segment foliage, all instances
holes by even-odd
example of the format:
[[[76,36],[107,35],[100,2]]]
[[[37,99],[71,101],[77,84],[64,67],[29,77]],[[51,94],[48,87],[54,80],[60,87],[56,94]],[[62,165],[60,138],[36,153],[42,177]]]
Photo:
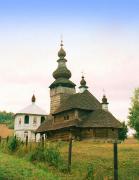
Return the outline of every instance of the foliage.
[[[136,133],[136,137],[139,138],[139,88],[138,88],[134,90],[134,94],[132,98],[131,99],[131,108],[129,108],[129,117],[128,115],[129,121],[129,126],[134,129],[135,129]]]
[[[20,145],[21,144],[20,140],[19,140],[15,137],[11,137],[8,142],[8,145],[7,146],[9,151],[11,152],[15,152]]]
[[[82,141],[78,142],[74,141],[73,144],[72,159],[71,174],[67,173],[63,174],[65,168],[66,171],[67,164],[65,163],[59,164],[57,169],[53,166],[46,162],[41,162],[37,161],[33,164],[26,161],[31,152],[34,152],[38,145],[37,143],[29,143],[28,146],[22,145],[14,152],[14,156],[8,156],[10,155],[2,153],[2,158],[1,155],[1,146],[0,149],[0,176],[2,172],[6,176],[1,176],[8,179],[7,176],[16,179],[44,179],[45,173],[50,172],[58,177],[63,180],[70,179],[82,180],[86,180],[88,169],[89,164],[93,162],[93,166],[94,178],[96,180],[107,179],[113,179],[113,144],[109,143],[105,143],[88,141]],[[138,179],[139,175],[138,166],[139,168],[139,143],[136,139],[130,138],[123,142],[125,143],[118,144],[118,148],[119,170],[118,168],[119,179],[124,179],[129,180],[134,179]],[[53,146],[59,149],[61,155],[64,162],[67,162],[68,144],[67,142],[61,143],[60,147],[55,142],[51,142],[45,144],[44,148],[48,148]],[[5,142],[2,141],[1,145],[6,144],[6,140]],[[14,160],[10,161],[10,157]],[[21,157],[23,158],[18,158],[18,156]],[[18,172],[17,170],[18,167]],[[48,179],[50,178],[45,178]]]
[[[125,122],[122,123],[122,127],[123,128],[119,129],[119,135],[118,133],[119,137],[119,140],[124,141],[126,138],[127,140],[127,135],[128,129],[127,124],[126,126]]]
[[[51,172],[50,173],[46,167],[45,169],[38,167],[36,164],[36,166],[33,164],[29,162],[25,159],[23,158],[19,158],[16,156],[9,155],[4,153],[0,152],[0,179],[3,180],[21,180],[19,179],[25,180],[25,179],[29,180],[33,179],[32,180],[40,179],[41,180],[45,179],[50,180],[56,180],[60,179],[56,176],[54,176]]]
[[[91,162],[89,165],[88,163],[87,170],[86,180],[94,180],[94,171],[93,164]]]
[[[39,147],[35,147],[37,148],[33,150],[35,151],[31,151],[29,155],[29,160],[32,161],[38,161],[45,162],[45,157],[44,150],[41,146],[37,146]]]
[[[14,125],[14,113],[10,112],[2,111],[0,111],[0,123],[4,123],[8,125],[9,128],[13,129]]]
[[[59,169],[60,171],[65,172],[67,171],[67,167],[64,162],[64,161],[61,156],[59,150],[58,146],[52,145],[46,145],[44,149],[42,146],[37,146],[34,150],[30,152],[29,156],[29,160],[35,162],[33,161],[42,162],[48,162],[48,164],[53,166]]]

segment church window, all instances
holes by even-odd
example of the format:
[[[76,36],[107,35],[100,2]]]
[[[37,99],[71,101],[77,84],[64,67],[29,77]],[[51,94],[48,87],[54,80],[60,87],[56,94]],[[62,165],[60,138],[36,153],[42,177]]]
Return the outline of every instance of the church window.
[[[24,119],[24,123],[27,124],[29,124],[29,116],[27,114]]]
[[[41,124],[45,121],[45,117],[43,115],[41,118]]]

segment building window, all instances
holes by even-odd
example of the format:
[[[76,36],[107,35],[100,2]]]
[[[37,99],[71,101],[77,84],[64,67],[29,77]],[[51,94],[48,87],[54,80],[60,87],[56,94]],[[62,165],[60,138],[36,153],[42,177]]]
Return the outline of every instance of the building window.
[[[19,125],[21,125],[21,118],[19,118]]]
[[[27,114],[24,119],[24,124],[29,124],[29,116]]]
[[[34,117],[33,119],[33,123],[34,125],[37,124],[37,117]]]
[[[43,115],[41,118],[41,124],[45,121],[45,117]]]
[[[69,115],[65,116],[64,115],[64,120],[69,120]]]

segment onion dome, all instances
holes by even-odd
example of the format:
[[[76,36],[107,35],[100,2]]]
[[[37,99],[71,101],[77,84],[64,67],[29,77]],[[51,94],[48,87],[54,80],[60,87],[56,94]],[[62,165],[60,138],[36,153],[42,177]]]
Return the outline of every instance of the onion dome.
[[[65,57],[66,55],[66,53],[64,49],[63,48],[63,42],[62,40],[60,45],[61,47],[58,53],[58,57],[62,58],[61,59]]]
[[[55,79],[62,78],[70,79],[69,78],[71,77],[71,73],[70,70],[69,70],[65,67],[59,67],[55,70],[57,71],[54,71],[53,76]]]
[[[102,102],[102,104],[108,104],[107,99],[105,95],[103,95]]]
[[[81,86],[79,88],[81,93],[85,92],[84,91],[88,89],[88,86],[86,86],[86,82],[84,78],[84,76],[82,76],[82,81],[81,79],[80,84]]]
[[[56,79],[60,78],[64,78],[69,79],[71,77],[71,73],[69,69],[68,71],[68,67],[67,69],[66,64],[67,60],[64,58],[66,55],[66,53],[64,49],[63,48],[63,43],[62,40],[60,45],[61,47],[58,53],[59,58],[57,62],[58,62],[58,67],[53,73],[53,77]]]
[[[32,99],[32,103],[35,103],[36,99],[35,95],[33,93]]]
[[[86,82],[84,78],[84,76],[82,76],[82,80],[80,82],[81,87],[82,86],[86,86]]]
[[[64,49],[63,48],[63,41],[61,41],[60,47],[61,45],[59,52],[58,50],[58,55],[59,59],[58,60],[57,59],[58,65],[57,69],[53,72],[53,76],[55,79],[55,81],[48,87],[53,88],[60,86],[66,87],[75,88],[76,85],[71,81],[68,79],[70,79],[72,75],[70,71],[67,67],[66,64],[67,60],[65,59],[66,53]]]

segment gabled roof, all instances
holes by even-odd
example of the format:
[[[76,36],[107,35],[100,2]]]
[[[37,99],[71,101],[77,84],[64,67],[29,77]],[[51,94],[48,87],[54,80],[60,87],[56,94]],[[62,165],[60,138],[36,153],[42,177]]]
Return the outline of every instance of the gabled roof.
[[[121,128],[121,124],[109,111],[101,110],[103,109],[98,109],[88,114],[88,117],[83,119],[79,124],[79,127],[96,127],[98,128],[101,127],[99,128],[104,127],[119,128]]]
[[[65,100],[56,111],[54,114],[55,114],[65,111],[73,109],[79,109],[90,110],[101,109],[101,103],[87,90],[82,93],[77,93],[69,96],[68,99]]]
[[[36,131],[36,132],[40,132],[51,131],[71,127],[88,128],[121,128],[122,126],[121,124],[110,112],[102,110],[103,109],[98,109],[86,114],[88,115],[85,117],[81,117],[79,121],[79,119],[77,119],[70,120],[54,123],[53,117],[51,116],[48,121],[46,121],[42,124],[40,126]]]
[[[38,106],[34,103],[32,103],[32,104],[28,106],[16,113],[16,115],[19,114],[23,114],[36,115],[46,115],[46,114],[45,110],[44,110]]]
[[[41,124],[37,130],[35,131],[38,133],[39,133],[47,131],[53,131],[54,130],[66,128],[76,126],[77,122],[78,124],[78,119],[73,120],[71,121],[67,121],[56,123],[54,123],[53,118],[50,119]]]

